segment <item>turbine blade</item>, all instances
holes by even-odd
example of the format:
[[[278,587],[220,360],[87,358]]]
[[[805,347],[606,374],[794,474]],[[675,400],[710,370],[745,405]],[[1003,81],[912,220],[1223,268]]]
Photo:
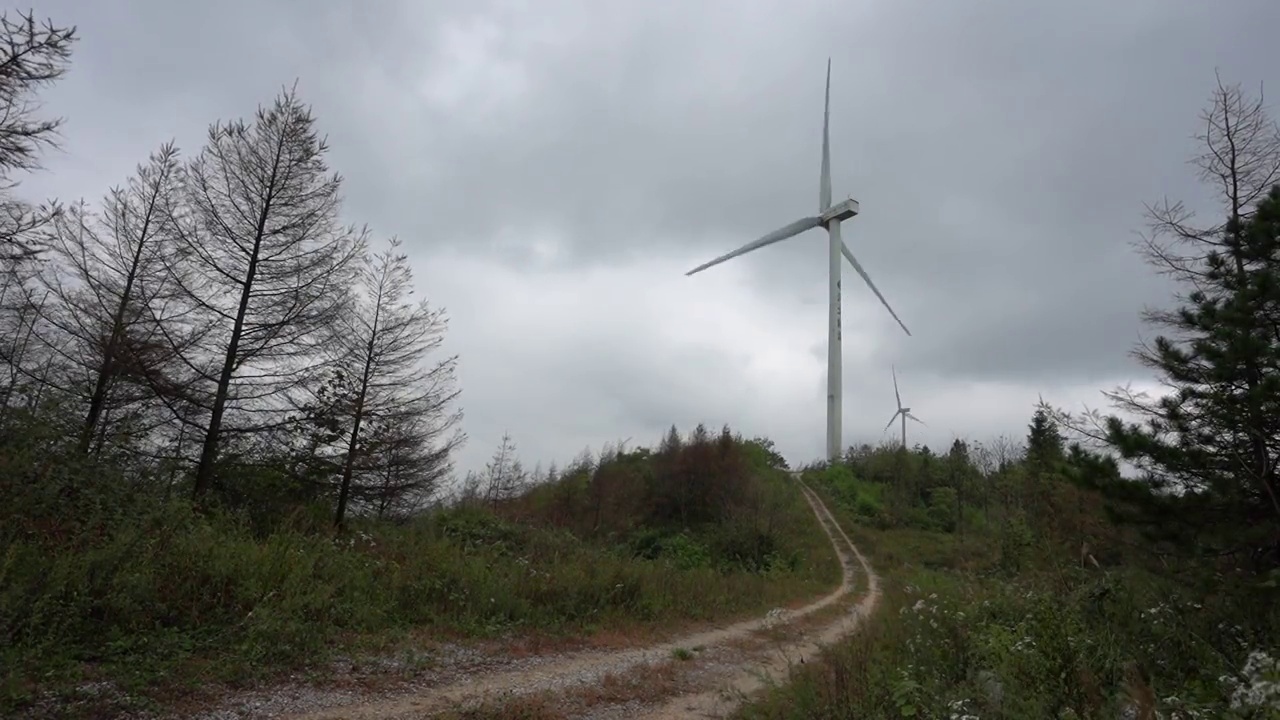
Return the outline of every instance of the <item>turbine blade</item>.
[[[859,262],[856,259],[846,245],[842,243],[842,251],[846,259],[850,262],[854,269],[860,276],[897,322],[908,336],[911,336],[910,332],[875,285]]]
[[[895,397],[897,402],[897,405],[900,409],[902,406],[898,386],[896,379],[896,369],[891,365],[891,370],[893,374],[893,380],[895,393]]]
[[[687,272],[686,276],[692,275],[718,264],[768,245],[787,239],[810,229],[820,226],[821,222],[819,217],[806,217],[774,231],[731,252],[716,258]]]
[[[906,417],[918,423],[924,425],[928,425],[915,416],[907,412]]]
[[[901,411],[895,412],[885,427],[883,431],[887,431],[898,417]]]
[[[827,70],[824,109],[820,186],[820,213],[827,211],[832,206],[832,196],[830,170],[829,118],[830,83],[831,61],[829,57]]]

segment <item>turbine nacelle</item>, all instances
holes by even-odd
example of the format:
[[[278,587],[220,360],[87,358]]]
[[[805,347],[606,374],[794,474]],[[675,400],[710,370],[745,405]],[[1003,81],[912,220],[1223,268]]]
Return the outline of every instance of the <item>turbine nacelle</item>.
[[[838,203],[822,213],[819,217],[820,221],[823,226],[827,226],[831,221],[844,221],[852,218],[858,214],[859,210],[859,205],[856,200],[849,198]]]

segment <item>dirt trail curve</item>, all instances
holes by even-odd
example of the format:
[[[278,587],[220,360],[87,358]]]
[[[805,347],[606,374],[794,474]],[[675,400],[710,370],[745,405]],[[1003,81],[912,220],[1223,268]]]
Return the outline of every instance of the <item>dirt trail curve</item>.
[[[878,577],[819,498],[792,473],[841,560],[842,584],[833,592],[793,612],[775,610],[765,616],[639,648],[560,653],[504,663],[499,660],[435,678],[425,677],[401,687],[374,692],[333,692],[299,688],[262,693],[198,715],[206,720],[257,717],[286,718],[290,720],[408,720],[481,705],[513,707],[539,705],[567,717],[597,720],[616,718],[656,720],[722,716],[754,691],[784,679],[793,663],[803,662],[820,648],[855,630],[860,620],[874,611],[880,596]],[[855,578],[860,568],[866,582],[855,596]]]

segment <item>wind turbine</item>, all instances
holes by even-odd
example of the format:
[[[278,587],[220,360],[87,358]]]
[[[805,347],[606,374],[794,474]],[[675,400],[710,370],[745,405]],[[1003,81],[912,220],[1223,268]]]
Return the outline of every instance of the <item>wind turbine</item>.
[[[850,262],[854,269],[906,333],[910,333],[861,265],[841,239],[841,223],[859,213],[859,203],[850,198],[833,205],[830,172],[829,114],[831,62],[829,58],[826,79],[820,179],[819,214],[799,219],[752,242],[695,268],[685,275],[691,275],[736,257],[790,238],[813,228],[825,227],[829,236],[829,306],[827,394],[827,457],[833,461],[842,456],[842,419],[841,284],[841,255]]]
[[[906,442],[906,422],[908,418],[922,424],[926,424],[911,413],[909,407],[903,407],[896,379],[896,369],[890,368],[893,373],[895,396],[897,403],[897,410],[883,430],[887,431],[896,419],[901,418],[902,446],[904,450],[907,447]]]

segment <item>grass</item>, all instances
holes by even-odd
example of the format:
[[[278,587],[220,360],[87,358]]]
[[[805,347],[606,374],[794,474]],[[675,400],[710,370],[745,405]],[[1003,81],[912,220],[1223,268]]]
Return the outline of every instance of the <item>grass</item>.
[[[822,662],[798,669],[790,683],[738,712],[739,720],[908,717],[971,720],[991,718],[1280,718],[1280,668],[1271,659],[1280,643],[1266,629],[1277,627],[1274,597],[1235,585],[1231,578],[1209,574],[1161,572],[1133,560],[1102,568],[1082,568],[1072,552],[1033,534],[1024,549],[997,528],[973,529],[965,536],[919,529],[870,527],[855,503],[823,483],[840,519],[884,578],[884,596],[876,616],[857,635],[824,653]]]
[[[103,531],[81,531],[67,539],[26,532],[10,539],[0,559],[0,714],[18,710],[50,695],[67,701],[84,685],[106,680],[131,700],[127,708],[89,704],[85,714],[141,709],[168,692],[187,692],[210,683],[242,685],[301,667],[321,674],[334,654],[401,645],[403,637],[517,638],[531,636],[574,638],[625,628],[670,628],[753,613],[825,592],[838,581],[839,568],[826,538],[799,492],[778,473],[767,477],[783,497],[768,555],[748,563],[730,552],[750,527],[746,521],[725,521],[682,530],[640,527],[631,533],[582,537],[567,529],[530,521],[517,522],[479,507],[457,507],[402,524],[358,522],[341,538],[307,529],[301,520],[264,534],[230,513],[198,513],[180,502],[141,502],[121,513],[128,521],[104,521]]]

